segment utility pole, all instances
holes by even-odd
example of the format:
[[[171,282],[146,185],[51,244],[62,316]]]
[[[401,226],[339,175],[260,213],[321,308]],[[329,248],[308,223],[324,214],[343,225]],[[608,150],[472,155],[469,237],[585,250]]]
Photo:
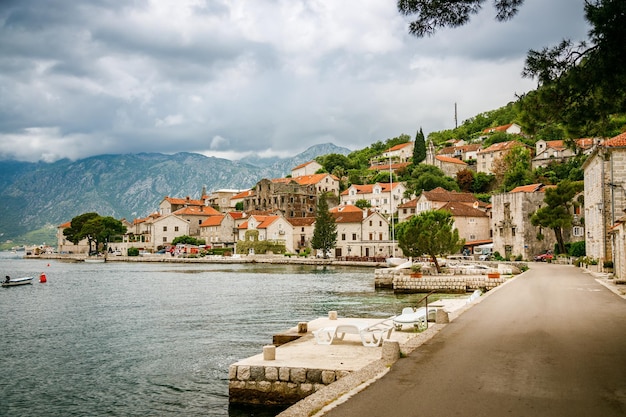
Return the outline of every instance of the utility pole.
[[[458,126],[457,111],[457,104],[455,101],[454,106],[454,116],[455,126],[455,130]]]

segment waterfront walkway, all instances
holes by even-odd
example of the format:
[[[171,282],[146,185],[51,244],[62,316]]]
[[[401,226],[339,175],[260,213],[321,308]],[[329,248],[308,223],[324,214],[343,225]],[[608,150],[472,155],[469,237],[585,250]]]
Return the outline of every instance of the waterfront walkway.
[[[498,416],[626,416],[626,300],[602,285],[596,277],[572,266],[533,264],[530,270],[495,291],[458,317],[406,357],[397,361],[389,372],[348,398],[340,398],[317,414],[329,417],[367,417]]]

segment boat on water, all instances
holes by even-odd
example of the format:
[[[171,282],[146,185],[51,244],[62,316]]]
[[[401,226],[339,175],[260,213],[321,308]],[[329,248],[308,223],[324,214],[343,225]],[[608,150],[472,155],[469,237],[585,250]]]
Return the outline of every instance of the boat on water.
[[[387,258],[386,261],[388,267],[396,267],[409,261],[410,260],[406,258],[390,257],[391,258]]]
[[[87,257],[89,258],[85,258],[84,261],[86,263],[105,263],[106,259],[107,258],[101,257]]]
[[[23,277],[19,278],[9,279],[2,282],[1,286],[3,287],[7,287],[25,285],[32,284],[33,277]]]

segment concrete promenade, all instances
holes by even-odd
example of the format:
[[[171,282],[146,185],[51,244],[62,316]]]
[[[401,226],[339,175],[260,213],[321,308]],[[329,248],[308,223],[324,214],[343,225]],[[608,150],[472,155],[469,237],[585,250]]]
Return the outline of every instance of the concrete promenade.
[[[333,417],[358,417],[506,416],[604,416],[626,416],[626,300],[600,284],[596,277],[571,266],[533,264],[529,271],[496,290],[459,316],[407,356],[398,360],[388,372],[349,397],[339,398],[311,415]]]

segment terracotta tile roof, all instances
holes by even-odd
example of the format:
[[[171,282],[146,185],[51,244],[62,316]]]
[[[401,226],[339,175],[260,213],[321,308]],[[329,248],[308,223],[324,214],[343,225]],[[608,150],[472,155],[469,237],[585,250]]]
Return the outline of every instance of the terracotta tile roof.
[[[254,191],[252,190],[247,190],[245,191],[244,191],[231,197],[231,199],[241,199],[246,198],[254,194]]]
[[[413,208],[417,207],[417,199],[413,199],[405,203],[398,205],[398,208]]]
[[[305,167],[310,164],[316,161],[309,161],[304,163],[303,163],[291,169],[294,170],[299,169]]]
[[[500,126],[487,128],[483,130],[483,133],[500,132],[504,132],[510,127],[514,124],[513,123],[509,123],[511,124],[508,124]]]
[[[208,206],[187,206],[175,211],[173,214],[179,215],[188,215],[209,216],[220,215],[221,213],[216,210],[212,207]]]
[[[335,207],[329,211],[334,218],[336,223],[361,223],[364,217],[363,210],[353,205],[347,205]]]
[[[229,212],[228,215],[234,219],[236,220],[239,219],[243,218],[245,213],[241,212]]]
[[[299,227],[306,226],[310,226],[315,223],[316,218],[314,217],[294,217],[285,219],[293,226]]]
[[[467,165],[467,163],[457,158],[449,157],[441,155],[436,155],[435,158],[440,161],[443,162],[448,163],[452,163],[462,165]]]
[[[608,147],[626,147],[626,132],[623,133],[607,140],[603,141],[603,146]]]
[[[184,198],[174,198],[166,196],[164,199],[173,205],[185,205],[202,206],[206,203],[205,202],[201,200],[196,200],[188,198],[190,197]]]
[[[479,201],[470,193],[465,193],[453,191],[448,191],[441,187],[438,187],[430,191],[425,191],[422,193],[429,201],[448,202],[453,202],[472,203]]]
[[[246,221],[242,223],[237,227],[240,229],[248,229],[248,221]]]
[[[500,152],[511,149],[516,146],[526,146],[521,143],[522,142],[516,141],[509,141],[505,142],[501,142],[493,144],[487,148],[482,150],[477,153],[481,154],[495,152],[501,151]]]
[[[385,152],[391,152],[399,150],[411,145],[411,142],[404,142],[406,143],[399,144],[392,147],[386,150],[388,151]]]
[[[389,170],[389,164],[382,164],[378,165],[372,165],[367,169],[372,170],[378,170],[380,171]],[[392,163],[391,165],[391,169],[393,170],[397,170],[408,166],[411,165],[411,162],[403,162],[401,163]]]
[[[493,243],[493,240],[491,239],[485,239],[487,240],[482,240],[466,241],[465,244],[467,246],[475,246],[480,245]]]
[[[449,212],[454,216],[459,217],[488,217],[487,213],[481,210],[474,208],[462,203],[458,202],[449,202],[440,208],[440,210],[445,210]]]
[[[69,222],[66,222],[58,226],[58,228],[67,228],[71,227],[71,221],[67,221]]]
[[[549,148],[559,150],[564,150],[566,147],[563,140],[555,140],[551,141],[546,141],[546,147]]]
[[[214,215],[216,216],[211,216],[209,217],[200,224],[200,227],[217,226],[219,226],[224,218],[225,218],[225,215]]]
[[[314,174],[288,178],[275,178],[270,181],[276,183],[283,183],[287,184],[291,182],[295,182],[300,185],[314,185],[320,182],[329,176],[334,180],[339,181],[337,177],[331,174],[325,173],[318,174]]]
[[[593,138],[581,138],[576,140],[576,143],[579,148],[584,149],[588,149],[592,147],[595,143],[597,141]]]
[[[481,145],[479,144],[467,144],[469,145],[455,146],[450,146],[442,148],[438,153],[438,154],[442,155],[453,154],[458,151],[467,152],[479,151],[481,149]]]
[[[271,225],[273,223],[281,217],[278,216],[262,216],[264,217],[261,221],[259,225],[258,224],[257,229],[264,229]],[[258,219],[258,216],[254,216],[257,217]]]
[[[536,183],[538,184],[533,184],[521,186],[517,187],[510,191],[510,193],[514,193],[523,192],[530,193],[534,192],[543,191],[544,185],[540,183]]]
[[[381,188],[381,192],[385,193],[386,192],[390,192],[391,189],[396,187],[400,185],[400,183],[395,183],[394,181],[393,185],[390,183],[365,184],[362,185],[356,184],[351,185],[348,189],[342,192],[341,195],[349,195],[349,191],[353,188],[357,190],[357,194],[371,194],[375,185],[379,185]]]

